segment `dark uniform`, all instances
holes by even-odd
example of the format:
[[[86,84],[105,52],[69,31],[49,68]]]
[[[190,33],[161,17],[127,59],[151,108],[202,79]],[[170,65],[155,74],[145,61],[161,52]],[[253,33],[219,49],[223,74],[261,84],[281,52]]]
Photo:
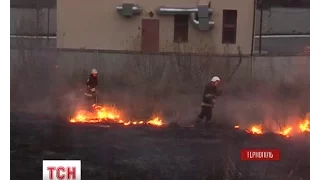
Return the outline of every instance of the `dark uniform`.
[[[90,107],[94,104],[96,103],[96,93],[95,89],[98,85],[98,80],[97,76],[94,76],[91,74],[88,79],[86,83],[87,87],[86,92],[84,94],[86,97],[88,103],[88,107],[89,105]]]
[[[206,118],[206,122],[207,122],[211,121],[212,115],[212,108],[213,108],[215,103],[216,97],[221,95],[221,90],[217,90],[219,89],[211,82],[209,82],[205,87],[205,88],[202,99],[201,107],[201,111],[199,115],[198,116],[199,120],[202,120],[205,116]]]

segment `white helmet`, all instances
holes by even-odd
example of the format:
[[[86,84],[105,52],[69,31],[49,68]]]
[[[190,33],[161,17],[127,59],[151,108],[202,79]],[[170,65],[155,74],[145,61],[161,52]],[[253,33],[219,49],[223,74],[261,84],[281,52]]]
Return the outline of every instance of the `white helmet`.
[[[98,71],[96,69],[92,69],[92,72],[90,73],[94,74],[98,74]]]
[[[218,76],[214,76],[211,80],[213,82],[220,81],[220,78]]]

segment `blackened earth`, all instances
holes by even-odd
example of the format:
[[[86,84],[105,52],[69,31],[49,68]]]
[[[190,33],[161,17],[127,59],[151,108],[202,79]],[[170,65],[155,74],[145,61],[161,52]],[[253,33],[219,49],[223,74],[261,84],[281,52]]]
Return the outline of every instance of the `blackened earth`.
[[[49,117],[18,113],[11,113],[11,143],[10,147],[11,153],[11,179],[16,180],[29,179],[42,180],[42,159],[80,159],[82,163],[82,180],[114,180],[195,180],[199,179],[214,180],[242,180],[259,179],[272,180],[278,179],[307,180],[310,176],[310,152],[309,135],[305,134],[298,137],[286,138],[272,134],[268,134],[261,136],[254,136],[228,126],[215,125],[209,129],[203,128],[193,128],[181,127],[174,124],[161,128],[147,126],[129,127],[113,124],[109,125],[69,124],[63,117]],[[281,156],[281,161],[249,162],[240,160],[240,151],[244,148],[280,148]]]

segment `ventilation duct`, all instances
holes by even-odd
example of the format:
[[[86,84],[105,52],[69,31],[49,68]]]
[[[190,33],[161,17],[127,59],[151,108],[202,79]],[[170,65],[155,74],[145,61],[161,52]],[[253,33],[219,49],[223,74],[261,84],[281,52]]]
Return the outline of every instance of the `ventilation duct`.
[[[116,9],[119,14],[125,17],[131,17],[135,15],[139,15],[142,11],[142,8],[139,6],[135,4],[131,3],[124,3],[121,5],[116,6]]]
[[[197,7],[195,8],[179,8],[163,7],[159,7],[157,11],[158,15],[171,15],[184,14],[188,15],[192,13],[198,13],[198,11],[199,11]],[[208,10],[210,14],[211,15],[213,11],[211,8],[208,8]]]
[[[206,5],[199,5],[195,8],[180,8],[164,7],[160,7],[157,11],[158,15],[180,15],[178,14],[185,15],[190,15],[190,19],[192,24],[197,28],[202,31],[207,31],[213,28],[214,22],[210,20],[210,16],[212,15],[213,11],[214,10],[210,8]]]
[[[199,17],[199,14],[197,19],[197,14],[195,13],[191,13],[190,16],[190,20],[193,25],[197,28],[202,31],[207,31],[213,28],[214,24],[215,24],[213,20],[212,22],[209,18],[203,18]]]

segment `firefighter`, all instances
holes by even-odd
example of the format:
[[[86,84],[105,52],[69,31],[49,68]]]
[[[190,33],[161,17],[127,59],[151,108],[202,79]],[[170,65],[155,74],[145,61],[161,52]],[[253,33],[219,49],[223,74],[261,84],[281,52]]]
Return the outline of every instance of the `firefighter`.
[[[96,104],[96,88],[98,84],[98,71],[96,69],[92,69],[91,74],[90,74],[88,79],[86,83],[87,89],[86,87],[86,92],[84,94],[86,97],[88,104],[90,107],[94,104]]]
[[[216,97],[221,95],[221,90],[218,89],[218,87],[220,83],[220,79],[218,76],[214,76],[209,83],[205,85],[205,89],[203,94],[201,106],[201,111],[198,115],[197,124],[201,123],[201,122],[205,116],[206,120],[206,124],[209,125],[211,124],[212,110],[215,104],[216,98]]]

